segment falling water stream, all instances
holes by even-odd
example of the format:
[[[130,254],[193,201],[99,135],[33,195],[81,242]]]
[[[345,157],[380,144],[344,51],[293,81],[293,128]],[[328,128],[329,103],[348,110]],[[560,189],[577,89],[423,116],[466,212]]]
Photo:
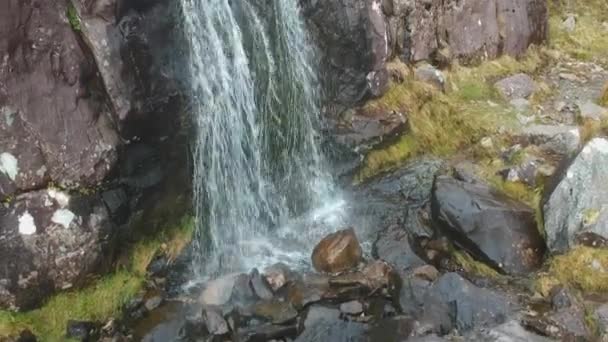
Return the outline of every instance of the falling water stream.
[[[314,243],[336,225],[327,220],[340,220],[340,209],[343,203],[336,194],[330,178],[324,169],[316,131],[319,113],[319,98],[315,54],[299,11],[298,0],[182,0],[186,35],[189,40],[190,81],[197,132],[194,155],[194,202],[197,220],[197,250],[194,262],[195,275],[203,279],[234,271],[243,271],[281,261],[292,265],[307,264]]]

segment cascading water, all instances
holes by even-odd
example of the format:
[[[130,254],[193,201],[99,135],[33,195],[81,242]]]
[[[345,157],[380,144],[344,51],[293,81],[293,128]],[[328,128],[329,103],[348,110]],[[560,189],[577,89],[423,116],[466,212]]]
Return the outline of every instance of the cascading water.
[[[312,221],[333,210],[318,209],[324,202],[339,207],[337,200],[326,201],[332,192],[330,178],[324,173],[314,131],[319,114],[316,72],[313,66],[314,50],[309,42],[296,0],[261,1],[257,0],[182,0],[186,35],[190,42],[190,64],[193,111],[196,118],[197,138],[194,154],[194,196],[198,230],[198,252],[194,263],[197,273],[208,277],[227,272],[262,266],[273,261],[296,262],[309,255],[312,245],[323,232],[322,224],[315,230]],[[305,212],[311,213],[298,221],[293,219]]]

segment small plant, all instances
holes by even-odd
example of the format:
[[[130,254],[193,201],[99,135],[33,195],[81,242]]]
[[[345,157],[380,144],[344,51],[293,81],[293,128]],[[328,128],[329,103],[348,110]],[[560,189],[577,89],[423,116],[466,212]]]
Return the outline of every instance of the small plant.
[[[69,4],[67,10],[66,15],[70,24],[70,25],[74,31],[79,32],[81,31],[81,22],[75,7],[71,4]]]

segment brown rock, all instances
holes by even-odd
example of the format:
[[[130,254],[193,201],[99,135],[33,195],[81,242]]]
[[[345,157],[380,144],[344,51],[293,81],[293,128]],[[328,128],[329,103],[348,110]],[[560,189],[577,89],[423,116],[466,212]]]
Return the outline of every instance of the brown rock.
[[[425,265],[417,268],[413,270],[413,272],[414,276],[427,280],[431,282],[435,281],[438,278],[439,274],[438,270],[433,266],[431,265]]]
[[[312,258],[312,262],[315,269],[320,272],[335,273],[345,271],[356,267],[362,258],[362,250],[354,231],[352,227],[329,235],[319,242],[313,251]]]

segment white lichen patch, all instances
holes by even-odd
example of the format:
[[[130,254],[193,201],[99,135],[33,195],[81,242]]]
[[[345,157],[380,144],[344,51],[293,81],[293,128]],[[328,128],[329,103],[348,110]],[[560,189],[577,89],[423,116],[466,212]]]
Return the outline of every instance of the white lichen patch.
[[[70,224],[71,224],[75,217],[75,214],[69,210],[65,209],[60,209],[55,211],[51,219],[52,222],[61,225],[65,228],[69,228]]]
[[[49,197],[53,198],[61,208],[65,208],[69,205],[70,197],[69,195],[61,191],[54,189],[48,189],[47,193]]]
[[[12,181],[16,181],[15,180],[19,171],[17,158],[9,153],[5,152],[0,154],[0,172],[5,173]]]
[[[9,107],[2,107],[1,109],[0,107],[0,112],[4,118],[6,123],[8,127],[12,126],[12,125],[14,121],[15,112]]]
[[[18,229],[20,234],[25,235],[31,235],[36,233],[37,229],[34,220],[33,216],[26,211],[19,217],[19,224]]]

